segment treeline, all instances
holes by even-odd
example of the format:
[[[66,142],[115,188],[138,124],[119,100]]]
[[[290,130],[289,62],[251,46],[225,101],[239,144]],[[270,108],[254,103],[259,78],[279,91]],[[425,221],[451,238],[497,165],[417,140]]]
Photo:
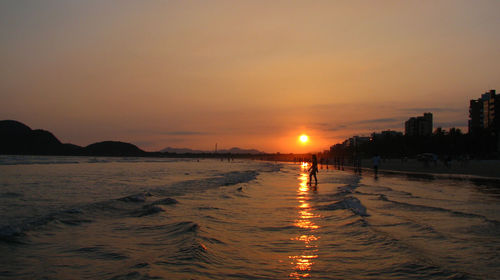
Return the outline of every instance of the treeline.
[[[330,151],[330,157],[345,157],[349,158],[354,155],[361,158],[371,157],[377,154],[383,157],[392,158],[415,157],[422,154],[431,153],[442,156],[480,158],[485,159],[499,158],[498,147],[498,138],[493,134],[485,132],[477,135],[463,134],[459,128],[451,128],[448,132],[438,127],[431,136],[418,136],[386,135],[373,137],[368,141],[349,146],[345,146],[340,144],[334,145]]]

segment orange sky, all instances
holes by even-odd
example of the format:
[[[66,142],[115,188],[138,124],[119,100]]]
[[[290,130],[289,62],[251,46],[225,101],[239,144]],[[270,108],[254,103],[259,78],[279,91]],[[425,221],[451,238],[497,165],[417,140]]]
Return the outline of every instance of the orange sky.
[[[105,1],[0,1],[0,119],[16,119],[32,127],[50,130],[63,141],[83,145],[104,140],[119,140],[133,143],[146,150],[153,151],[169,146],[211,150],[217,142],[220,148],[241,147],[273,152],[303,152],[323,150],[347,137],[385,129],[402,130],[405,119],[429,111],[434,113],[435,126],[458,126],[466,130],[469,100],[492,88],[500,90],[500,32],[500,1]],[[296,140],[301,133],[309,134],[311,138],[309,145],[300,145]]]

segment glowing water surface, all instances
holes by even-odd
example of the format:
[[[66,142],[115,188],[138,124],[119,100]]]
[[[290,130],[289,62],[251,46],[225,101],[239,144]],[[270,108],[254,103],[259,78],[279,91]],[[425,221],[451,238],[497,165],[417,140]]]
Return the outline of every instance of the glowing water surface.
[[[319,185],[308,185],[307,165],[250,161],[131,159],[33,157],[23,158],[0,157],[0,279],[329,279],[498,279],[500,243],[500,188],[497,182],[474,179],[442,179],[431,176],[381,175],[376,179],[367,172],[360,176],[347,172],[322,168],[318,175]]]
[[[315,223],[315,219],[321,218],[319,214],[314,214],[311,205],[307,202],[311,199],[309,196],[309,192],[317,189],[317,186],[312,186],[308,185],[308,175],[305,173],[301,173],[299,179],[300,182],[297,193],[297,199],[299,203],[298,210],[298,220],[293,224],[302,229],[310,230],[308,234],[302,234],[292,239],[305,243],[304,244],[304,251],[299,255],[289,256],[294,270],[289,276],[296,279],[310,277],[310,272],[314,263],[314,259],[318,258],[317,251],[318,253],[318,246],[316,241],[318,241],[319,237],[314,235],[315,231],[320,226]],[[303,172],[305,170],[306,164],[303,169]]]

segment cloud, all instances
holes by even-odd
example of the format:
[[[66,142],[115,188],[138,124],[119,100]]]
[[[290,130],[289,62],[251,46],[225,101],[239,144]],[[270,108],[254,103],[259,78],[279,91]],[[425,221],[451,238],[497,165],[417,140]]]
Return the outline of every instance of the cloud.
[[[339,131],[344,130],[349,127],[349,126],[345,124],[341,124],[339,125],[333,125],[326,128],[327,131]]]
[[[463,112],[464,110],[463,108],[459,108],[441,107],[415,107],[413,108],[401,108],[400,111],[411,113],[420,113],[429,112],[433,113],[438,112]]]
[[[434,127],[442,127],[446,128],[457,127],[468,127],[468,122],[460,121],[453,121],[449,122],[436,122],[434,123]]]
[[[207,135],[210,133],[198,131],[170,131],[168,132],[162,132],[161,134],[165,135],[182,136],[199,135]]]
[[[333,132],[334,131],[339,131],[357,129],[372,129],[377,130],[375,129],[395,128],[400,126],[405,122],[401,120],[396,118],[380,118],[376,119],[371,119],[359,120],[350,122],[346,122],[338,124],[317,123],[312,125],[322,130]]]
[[[379,118],[377,119],[371,119],[363,120],[355,122],[352,123],[354,124],[369,124],[386,123],[398,122],[401,121],[395,118]]]

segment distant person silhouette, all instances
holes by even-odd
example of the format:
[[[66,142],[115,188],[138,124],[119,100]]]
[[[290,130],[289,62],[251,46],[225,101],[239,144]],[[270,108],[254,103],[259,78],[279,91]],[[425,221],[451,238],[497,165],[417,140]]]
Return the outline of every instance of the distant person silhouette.
[[[308,169],[309,173],[309,184],[312,184],[312,176],[314,176],[315,182],[316,185],[317,183],[317,178],[316,174],[318,171],[318,164],[316,155],[312,155],[312,163],[310,168]]]
[[[358,172],[360,176],[362,172],[361,167],[361,158],[359,154],[355,152],[353,155],[353,166],[354,172],[356,175]]]
[[[374,158],[373,156],[373,162],[374,176],[377,177],[378,175],[378,169],[381,159],[379,155],[378,154],[375,154]]]

